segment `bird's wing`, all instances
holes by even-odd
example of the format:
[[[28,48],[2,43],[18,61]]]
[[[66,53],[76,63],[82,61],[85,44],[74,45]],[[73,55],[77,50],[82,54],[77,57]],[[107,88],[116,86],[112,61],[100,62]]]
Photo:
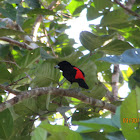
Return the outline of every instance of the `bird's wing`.
[[[80,69],[78,68],[82,73],[84,77],[85,77],[85,76],[84,72]]]

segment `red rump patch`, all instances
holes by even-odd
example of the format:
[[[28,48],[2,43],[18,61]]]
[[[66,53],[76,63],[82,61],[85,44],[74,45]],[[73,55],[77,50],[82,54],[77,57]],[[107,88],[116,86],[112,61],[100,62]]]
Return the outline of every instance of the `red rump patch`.
[[[85,80],[83,73],[76,67],[72,67],[77,70],[76,72],[75,79],[81,79]]]

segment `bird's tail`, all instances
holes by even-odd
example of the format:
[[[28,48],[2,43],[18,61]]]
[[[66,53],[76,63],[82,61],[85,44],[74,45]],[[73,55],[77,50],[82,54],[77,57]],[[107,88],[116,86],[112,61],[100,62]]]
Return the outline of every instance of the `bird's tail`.
[[[77,79],[78,81],[79,86],[86,89],[90,89],[89,88],[88,86],[83,79]]]

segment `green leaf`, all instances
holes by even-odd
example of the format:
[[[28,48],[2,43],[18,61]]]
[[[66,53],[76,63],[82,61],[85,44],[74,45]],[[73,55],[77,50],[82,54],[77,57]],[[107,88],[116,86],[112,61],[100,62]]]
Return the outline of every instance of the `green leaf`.
[[[140,69],[138,69],[135,71],[134,72],[129,78],[129,82],[128,85],[129,83],[129,88],[134,89],[136,88],[136,86],[140,87]]]
[[[97,39],[97,36],[87,31],[82,31],[80,34],[80,40],[83,46],[87,49],[91,51],[96,49],[97,48],[101,47],[102,43]]]
[[[130,140],[133,139],[138,139],[140,138],[140,134],[139,123],[140,113],[138,112],[140,109],[140,88],[136,87],[136,90],[134,90],[130,93],[129,94],[128,96],[122,104],[121,109],[121,117],[120,121],[121,121],[122,132],[126,139]]]
[[[45,110],[46,112],[46,104],[48,95],[41,95],[43,96],[38,96],[36,102],[36,104],[40,111],[41,110]],[[51,105],[51,104],[50,103],[50,105]],[[50,107],[49,108],[50,110]]]
[[[0,37],[5,36],[12,35],[16,35],[14,36],[19,35],[25,35],[26,33],[19,31],[10,29],[2,28],[0,30]]]
[[[110,13],[110,11],[104,15],[104,16],[101,21],[101,24],[104,25],[118,24],[122,23],[127,22],[127,20],[129,16],[125,13],[124,9],[119,9],[112,11]]]
[[[136,64],[140,64],[140,49],[128,49],[130,50],[126,50],[122,55],[117,56],[117,55],[105,57],[103,57],[97,60],[101,60],[106,61],[111,63],[120,64],[126,64],[131,65]]]
[[[120,107],[117,107],[115,114],[115,116],[114,114],[112,118],[112,122],[117,128],[121,128],[120,119],[120,108],[122,107],[118,106]]]
[[[90,88],[91,86],[91,88],[90,92],[85,91],[81,93],[83,93],[88,96],[94,98],[98,99],[102,99],[105,95],[107,91],[104,86],[101,82],[98,82],[98,84],[96,84],[92,81],[91,80],[89,81],[87,81],[87,82],[89,86]],[[97,75],[93,75],[95,76],[93,77],[97,79]],[[92,82],[91,84],[90,81]]]
[[[60,74],[59,70],[57,70],[53,67],[57,64],[56,63],[50,62],[45,62],[42,64],[38,65],[38,69],[37,67],[35,75],[36,76],[34,80],[32,81],[32,85],[35,86],[41,87],[46,86],[50,86],[51,84],[55,84],[59,82]]]
[[[29,7],[36,8],[40,8],[40,4],[38,0],[25,0],[25,1],[28,5]]]
[[[25,18],[23,15],[27,13],[28,10],[29,12],[29,9],[25,8],[24,8],[20,5],[18,5],[16,17],[16,23],[20,25],[21,27],[23,25]]]
[[[7,56],[10,51],[9,49],[9,45],[1,45],[0,43],[0,57],[3,58]]]
[[[0,113],[0,138],[3,139],[9,139],[7,138],[11,135],[13,128],[13,119],[11,114],[9,110],[7,109],[1,112]]]
[[[1,95],[0,98],[0,104],[1,104],[3,99]],[[0,92],[1,92],[1,91],[0,90]]]
[[[0,13],[7,18],[9,18],[13,20],[16,20],[16,10],[11,4],[7,3],[6,2],[4,10],[1,6],[0,9]],[[4,6],[3,5],[3,7],[4,7]]]
[[[31,131],[31,130],[33,126],[34,121],[31,121],[31,119],[26,117],[20,117],[22,116],[18,117],[18,118],[14,120],[14,127],[11,135],[9,139],[10,140],[20,140],[18,139],[22,140],[26,140],[24,139],[31,140],[29,138],[31,134],[30,135]]]
[[[40,127],[39,127],[35,128],[36,129],[32,132],[32,136],[31,140],[46,140],[47,136],[47,131]]]
[[[27,51],[29,52],[23,57],[21,57],[21,59],[17,62],[19,66],[23,68],[27,68],[31,66],[31,65],[35,63],[35,61],[39,60],[40,56],[41,58],[40,53],[40,48],[38,48],[36,49],[31,51]]]
[[[105,71],[103,72],[110,70],[110,66],[111,64],[107,62],[99,61],[97,61],[98,59],[106,55],[101,51],[97,51],[94,55],[90,56],[89,55],[91,54],[88,54],[87,58],[88,56],[92,62],[93,61],[96,65],[97,67],[97,72],[100,72]]]
[[[83,133],[95,131],[99,131],[99,130],[103,129],[103,131],[108,132],[115,132],[119,130],[117,127],[115,127],[111,119],[101,118],[96,118],[92,119],[83,121],[74,121],[73,124],[79,125],[79,126],[76,132]],[[83,129],[79,128],[82,126]]]
[[[77,7],[73,13],[73,15],[77,15],[81,13],[84,8],[86,8],[86,5],[82,5],[78,7]]]
[[[90,132],[88,133],[83,133],[81,134],[83,139],[84,140],[110,140],[106,138],[106,133],[98,132]],[[113,138],[112,140],[114,140]]]
[[[97,36],[90,32],[86,31],[82,31],[80,34],[80,40],[83,46],[87,49],[91,51],[95,51],[94,50],[101,47],[105,42],[106,41],[112,38],[113,38],[114,34],[113,35],[109,35]]]
[[[31,140],[31,136],[15,136],[10,139],[11,140],[26,140],[24,139],[28,140]]]
[[[35,114],[36,114],[37,110],[38,110],[36,104],[36,100],[34,98],[30,98],[25,100],[24,100],[21,102],[15,105],[14,108],[15,113],[21,116],[26,116],[24,115],[29,116]]]
[[[138,28],[137,30],[133,30],[128,33],[130,34],[126,34],[125,38],[127,39],[125,40],[131,42],[134,46],[139,48],[140,44],[139,38],[140,34],[140,32]],[[129,29],[131,28],[133,27],[129,27]],[[133,25],[136,26],[138,25]]]
[[[91,6],[87,8],[87,20],[92,20],[98,18],[100,15],[101,17],[101,15],[97,9],[92,6]]]
[[[56,58],[50,55],[42,48],[40,48],[40,54],[42,59],[47,59],[45,60],[49,59],[53,59]]]
[[[2,64],[0,66],[0,74],[1,72],[0,77],[0,83],[9,82],[10,82],[11,78],[11,74],[10,73],[7,69],[6,65]]]
[[[33,23],[35,22],[35,17],[31,17],[33,18],[29,18],[26,20],[24,20],[24,22],[22,26],[22,27],[25,31],[30,32],[32,27],[33,27]],[[42,45],[38,44],[40,42],[36,42],[37,45],[40,46]],[[44,45],[46,46],[45,43]]]
[[[112,7],[113,4],[112,3],[110,0],[94,0],[95,7],[99,10],[98,11],[106,8],[107,6],[108,8]]]
[[[45,51],[45,48],[44,50],[41,46],[40,51],[41,58],[46,60],[49,59],[53,59],[56,58],[52,56]],[[46,49],[47,49],[47,48],[46,47]]]
[[[108,138],[108,140],[126,140],[121,131],[116,131],[118,132],[113,132],[106,135],[106,138]]]
[[[25,72],[29,69],[26,68],[20,69],[16,67],[16,69],[15,67],[11,74],[11,80],[14,81],[15,81],[25,76]],[[25,80],[24,78],[23,82]],[[27,78],[26,80],[28,80]]]
[[[74,52],[71,54],[65,57],[60,58],[59,61],[67,61],[74,64],[79,60],[79,56],[80,58],[83,54],[81,53],[83,52],[78,51]]]
[[[94,117],[94,118],[97,117],[101,116],[97,113],[95,113],[95,110],[90,108],[89,106],[84,104],[85,103],[81,103],[76,106],[75,107],[76,109],[72,116],[72,121],[77,121],[81,120],[79,121],[86,120],[90,119]]]
[[[119,55],[123,53],[125,51],[129,49],[130,49],[134,48],[127,42],[126,42],[119,40],[114,40],[112,41],[103,47],[102,46],[99,50],[103,51],[107,54],[114,55]]]
[[[72,54],[75,50],[72,46],[68,45],[64,46],[63,47],[60,53],[61,53],[61,56],[64,57]]]
[[[70,12],[72,14],[73,14],[75,10],[79,7],[84,5],[84,2],[83,1],[71,0],[70,4],[66,7]]]
[[[51,133],[51,137],[50,135],[49,140],[55,140],[57,136],[57,140],[71,140],[73,139],[82,140],[82,139],[79,133],[76,132],[69,129],[68,127],[59,125],[52,125],[44,122],[38,127],[40,127],[46,130],[50,133]]]
[[[18,4],[23,0],[7,0],[5,1],[11,4],[14,3]]]
[[[57,6],[56,7],[54,10],[55,12],[60,10],[64,10],[66,5],[63,3],[64,4],[60,4]]]

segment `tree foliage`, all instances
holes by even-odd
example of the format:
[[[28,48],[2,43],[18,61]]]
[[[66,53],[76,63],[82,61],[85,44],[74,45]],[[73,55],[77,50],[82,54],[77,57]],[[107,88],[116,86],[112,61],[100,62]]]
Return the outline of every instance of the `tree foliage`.
[[[117,0],[53,0],[5,0],[0,0],[0,82],[1,87],[5,87],[0,89],[0,119],[0,140],[44,140],[48,139],[73,140],[73,139],[84,140],[100,139],[105,140],[122,140],[126,139],[130,140],[134,139],[136,140],[140,139],[140,130],[139,125],[140,111],[140,97],[139,93],[140,89],[140,71],[139,67],[140,61],[139,57],[140,51],[140,43],[139,39],[140,33],[140,1],[136,0],[132,3],[128,0],[122,2]],[[53,94],[51,90],[47,94],[34,96],[24,99],[20,98],[27,91],[34,89],[38,92],[38,89],[45,87],[64,88],[63,89],[70,92],[69,86],[69,82],[65,80],[60,71],[53,68],[57,63],[64,60],[66,60],[83,70],[86,76],[85,78],[90,90],[80,89],[81,96],[93,98],[96,103],[85,104],[89,101],[83,102],[82,97],[61,96]],[[93,21],[89,26],[92,31],[81,31],[79,37],[82,45],[74,49],[75,40],[67,35],[65,31],[71,27],[67,25],[67,21],[79,17],[81,12],[86,9],[86,17],[89,22]],[[131,91],[127,98],[122,100],[115,95],[113,91],[113,86],[120,88],[127,82]],[[115,66],[119,64],[125,64],[129,65],[128,70],[118,70],[118,77],[114,80],[119,79],[117,82],[113,80],[113,73],[115,76]],[[101,17],[101,21],[99,25],[94,24],[94,19]],[[106,106],[117,108],[115,113],[111,110],[105,110]],[[74,82],[70,88],[77,90],[78,85]],[[16,96],[8,102],[11,95]],[[114,74],[111,67],[114,63]],[[88,50],[88,54],[83,53]],[[41,124],[36,126],[39,122]]]

